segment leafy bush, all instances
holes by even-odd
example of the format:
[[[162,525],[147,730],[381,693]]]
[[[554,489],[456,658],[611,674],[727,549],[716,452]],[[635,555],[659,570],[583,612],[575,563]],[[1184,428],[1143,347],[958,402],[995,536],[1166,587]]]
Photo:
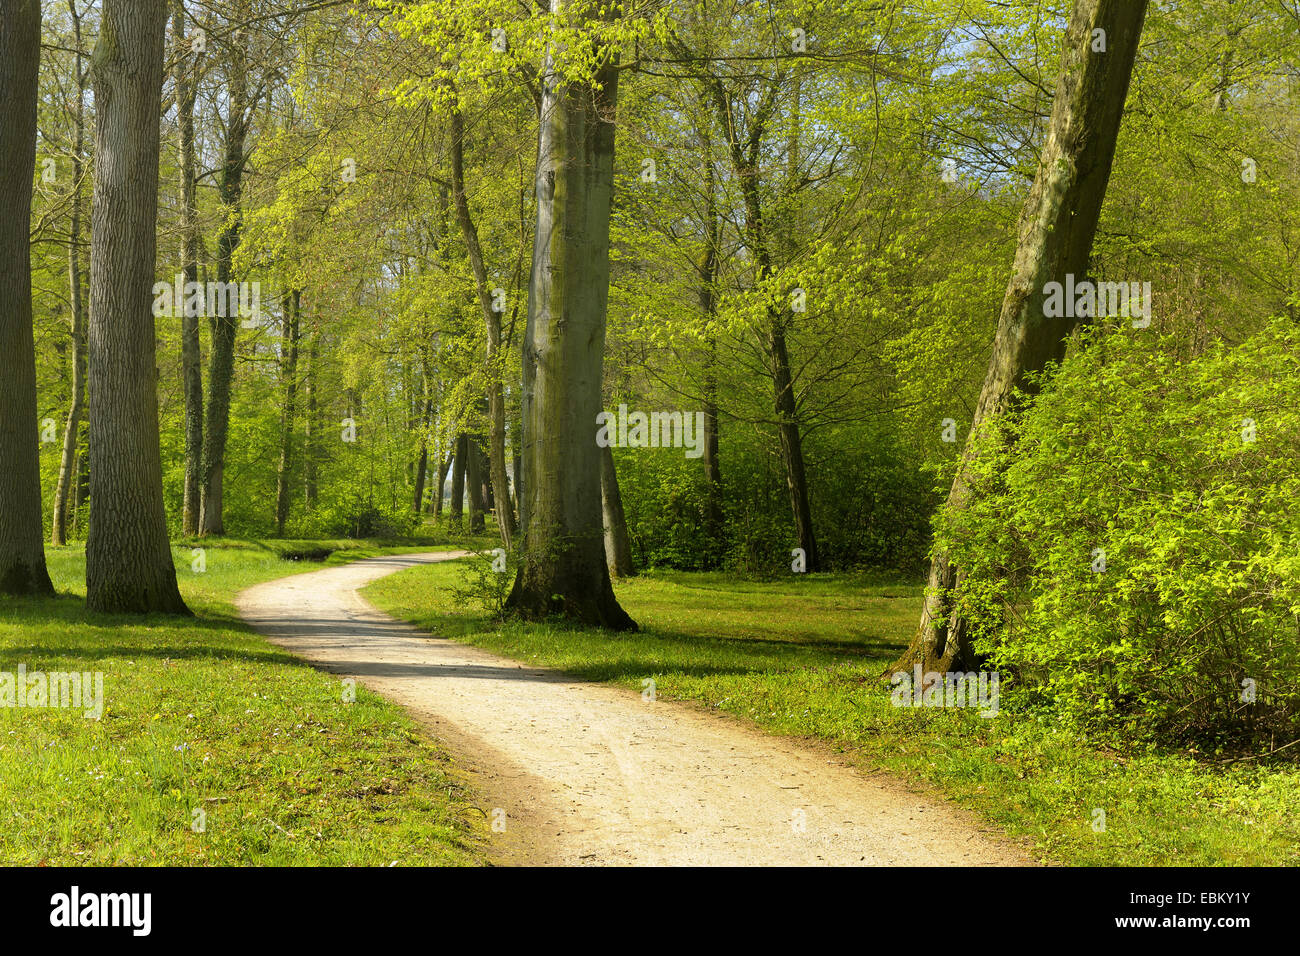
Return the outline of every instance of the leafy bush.
[[[963,514],[940,516],[936,531],[967,575],[957,597],[972,623],[979,648],[1012,677],[1009,701],[1048,707],[1070,725],[1205,741],[1217,747],[1249,735],[1281,745],[1300,730],[1300,509],[1300,332],[1281,322],[1236,347],[1218,343],[1189,360],[1170,339],[1152,345],[1146,333],[1090,333],[1037,399],[983,434],[975,505]]]

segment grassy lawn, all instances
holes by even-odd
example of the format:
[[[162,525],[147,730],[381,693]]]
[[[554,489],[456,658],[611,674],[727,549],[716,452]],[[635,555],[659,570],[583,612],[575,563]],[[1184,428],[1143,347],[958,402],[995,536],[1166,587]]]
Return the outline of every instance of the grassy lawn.
[[[84,553],[77,547],[49,549],[50,571],[61,597],[50,600],[0,599],[0,671],[102,671],[105,706],[101,720],[85,719],[82,709],[0,707],[0,864],[265,865],[461,865],[482,863],[486,825],[447,758],[398,707],[358,687],[355,703],[344,703],[341,683],[278,650],[238,621],[231,603],[236,592],[252,584],[322,566],[282,558],[279,553],[305,543],[316,549],[353,548],[329,555],[329,564],[380,551],[394,542],[203,542],[206,571],[194,574],[191,544],[177,545],[174,554],[182,591],[197,619],[90,615],[84,608]],[[197,810],[204,811],[202,832],[195,832]],[[431,550],[429,543],[402,550]]]
[[[828,574],[770,583],[741,582],[718,574],[653,573],[616,585],[621,603],[643,627],[636,635],[573,631],[546,625],[497,625],[450,594],[464,572],[452,564],[411,569],[380,580],[365,592],[375,605],[440,635],[586,678],[642,689],[646,677],[654,680],[658,698],[691,701],[748,720],[773,733],[818,738],[861,763],[932,785],[1016,837],[1026,838],[1043,861],[1087,865],[1294,865],[1300,863],[1300,767],[1258,769],[1249,764],[1212,768],[1175,753],[1104,753],[1073,734],[1004,711],[990,719],[969,710],[891,707],[887,691],[874,681],[909,637],[919,616],[923,585]],[[1105,832],[1093,831],[1096,809],[1105,810]]]

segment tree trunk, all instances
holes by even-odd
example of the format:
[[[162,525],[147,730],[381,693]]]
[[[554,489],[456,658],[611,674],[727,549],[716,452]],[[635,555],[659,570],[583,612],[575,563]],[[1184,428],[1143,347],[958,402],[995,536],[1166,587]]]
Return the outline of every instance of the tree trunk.
[[[160,119],[166,0],[104,0],[100,36],[91,60],[97,121],[92,229],[89,338],[91,495],[93,503],[86,552],[87,607],[95,611],[188,613],[177,586],[164,509],[159,441],[155,326],[152,311],[159,171]]]
[[[975,448],[973,436],[987,422],[1008,409],[1015,389],[1027,387],[1026,375],[1063,358],[1068,337],[1078,323],[1076,319],[1044,317],[1045,285],[1072,275],[1083,281],[1108,181],[1134,60],[1145,16],[1147,0],[1076,0],[1066,36],[1061,75],[1055,92],[1052,116],[1036,177],[1021,214],[1018,247],[993,346],[993,352],[966,443],[945,507],[951,512],[967,508],[971,497],[969,475]],[[964,578],[945,552],[935,550],[921,622],[914,642],[890,671],[909,670],[919,663],[924,671],[972,670],[979,666],[965,620],[956,612],[954,597]],[[1104,30],[1105,52],[1093,51],[1095,30]]]
[[[466,436],[465,479],[470,515],[470,532],[476,534],[485,531],[484,513],[486,510],[483,491],[482,454],[477,441],[473,436]]]
[[[452,487],[450,499],[450,526],[456,530],[461,530],[463,519],[463,502],[465,490],[466,468],[469,438],[466,434],[460,433],[456,441],[452,466]]]
[[[196,200],[196,158],[194,134],[194,114],[197,83],[192,73],[199,54],[191,54],[186,38],[184,0],[173,0],[173,32],[177,42],[175,78],[181,176],[181,229],[183,240],[183,273],[186,284],[198,281],[199,242]],[[190,308],[189,296],[182,311],[181,342],[185,432],[185,470],[182,515],[182,533],[189,538],[200,532],[203,422],[204,405],[202,381],[199,310]]]
[[[628,531],[611,447],[606,446],[601,449],[601,485],[605,556],[610,575],[618,578],[635,576],[636,571],[632,556]]]
[[[440,521],[443,511],[444,501],[444,491],[447,473],[451,466],[451,458],[442,459],[440,455],[440,461],[437,474],[437,484],[432,492],[434,520]]]
[[[38,72],[41,53],[41,9],[39,0],[13,0],[0,7],[0,210],[0,371],[0,500],[0,594],[45,594],[53,592],[44,557],[39,450],[36,433],[37,407],[29,235],[36,147]]]
[[[72,399],[66,422],[52,516],[51,543],[57,545],[67,544],[67,519],[77,460],[78,444],[85,407],[87,365],[86,318],[84,305],[81,261],[83,177],[84,173],[85,91],[87,77],[78,51],[75,60],[77,91],[73,156],[73,193],[71,201],[68,259],[69,291],[73,319],[71,332],[73,356]],[[82,42],[80,16],[77,11],[75,0],[70,0],[69,9],[74,31],[74,43],[79,52]]]
[[[716,348],[712,324],[716,315],[717,299],[715,288],[719,267],[718,245],[721,225],[718,213],[711,142],[706,132],[702,138],[701,148],[706,160],[706,234],[703,260],[699,268],[700,281],[699,301],[708,341],[708,355],[703,373],[704,417],[704,442],[703,457],[706,477],[705,530],[709,540],[709,567],[717,566],[721,556],[713,553],[721,539],[723,522],[722,509],[722,484],[720,468],[716,367]]]
[[[283,537],[289,513],[290,496],[289,483],[292,460],[293,432],[297,392],[297,368],[298,364],[301,293],[298,289],[284,297],[284,329],[282,338],[283,366],[283,378],[285,382],[285,402],[282,415],[280,453],[277,475],[276,529],[278,537]]]
[[[203,477],[200,530],[203,535],[224,535],[223,500],[224,459],[227,439],[236,339],[240,316],[210,316],[211,346],[203,441],[202,467]],[[233,273],[232,261],[242,237],[242,181],[246,161],[245,146],[248,128],[247,56],[241,36],[236,31],[229,42],[229,112],[223,162],[218,181],[218,194],[226,221],[218,240],[217,281],[224,284],[231,281]],[[248,3],[241,3],[233,19],[242,21]]]
[[[319,329],[314,329],[308,356],[308,365],[306,385],[307,403],[304,425],[304,509],[310,514],[316,508],[318,493],[318,446],[320,434],[317,371],[319,359]]]
[[[596,417],[600,411],[609,277],[609,225],[613,187],[614,125],[618,72],[607,57],[597,61],[593,83],[570,81],[556,73],[549,55],[543,71],[537,186],[537,218],[523,359],[523,449],[525,525],[522,564],[508,600],[508,608],[525,619],[541,619],[555,613],[583,623],[625,631],[637,626],[615,599],[604,554],[600,485],[600,450],[595,441]],[[553,0],[552,12],[563,15],[565,3]]]
[[[509,549],[515,534],[515,518],[510,501],[505,456],[505,409],[501,362],[501,312],[495,308],[476,227],[472,218],[465,189],[464,164],[464,122],[459,108],[458,95],[452,86],[453,103],[451,112],[450,145],[454,207],[461,234],[467,249],[486,332],[485,360],[488,383],[487,391],[489,431],[488,440],[489,471],[499,532],[505,547]]]

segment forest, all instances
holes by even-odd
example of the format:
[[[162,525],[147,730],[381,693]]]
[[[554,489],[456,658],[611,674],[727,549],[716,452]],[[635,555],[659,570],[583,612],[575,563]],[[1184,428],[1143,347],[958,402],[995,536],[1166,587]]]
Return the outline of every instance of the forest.
[[[459,560],[408,568],[366,590],[377,608],[439,636],[667,701],[692,700],[780,734],[816,738],[891,772],[926,780],[1024,842],[1035,860],[1075,863],[1300,863],[1300,289],[1300,2],[1275,0],[4,0],[0,39],[0,663],[105,671],[109,707],[171,714],[243,709],[220,679],[219,639],[261,655],[236,593],[279,576],[439,551]],[[104,862],[374,862],[404,828],[350,850],[237,849],[145,823]],[[69,730],[27,730],[3,765],[22,806],[55,805],[39,772],[9,764]],[[3,861],[68,860],[98,832],[89,808],[68,834],[31,853],[0,838]],[[188,814],[205,766],[141,799],[161,818]],[[473,860],[480,837],[466,831],[436,862]],[[125,667],[135,640],[154,646],[147,675]],[[131,752],[139,727],[104,732]],[[393,694],[360,680],[375,709]]]

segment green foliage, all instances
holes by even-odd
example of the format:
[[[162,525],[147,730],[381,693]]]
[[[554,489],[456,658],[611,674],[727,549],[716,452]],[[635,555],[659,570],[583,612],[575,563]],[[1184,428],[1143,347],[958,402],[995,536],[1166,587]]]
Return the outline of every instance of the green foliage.
[[[967,574],[960,598],[995,666],[1014,675],[1010,695],[1024,705],[1046,705],[1071,726],[1193,739],[1217,748],[1231,735],[1253,734],[1282,743],[1300,731],[1300,515],[1294,505],[1300,486],[1300,335],[1290,323],[1280,321],[1237,347],[1218,342],[1191,356],[1170,336],[1152,345],[1142,333],[1092,334],[1062,366],[1045,392],[1023,411],[982,436],[975,505],[966,514],[939,521],[939,537]]]

